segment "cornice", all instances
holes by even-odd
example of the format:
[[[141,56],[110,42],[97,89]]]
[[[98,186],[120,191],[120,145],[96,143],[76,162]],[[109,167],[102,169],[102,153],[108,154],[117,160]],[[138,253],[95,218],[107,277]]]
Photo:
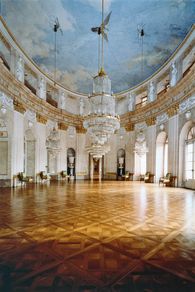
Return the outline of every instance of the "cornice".
[[[188,72],[178,83],[175,87],[165,90],[163,94],[160,93],[155,101],[147,104],[145,106],[135,109],[135,111],[126,113],[120,116],[121,126],[126,127],[130,124],[135,124],[152,119],[154,120],[158,116],[166,113],[170,116],[177,114],[179,105],[181,102],[187,99],[195,93],[195,65],[194,63]]]
[[[39,114],[46,119],[54,120],[56,122],[65,124],[67,126],[72,126],[76,127],[77,126],[82,127],[83,119],[78,115],[71,114],[62,109],[56,108],[51,105],[45,100],[41,99],[32,93],[22,82],[18,81],[10,71],[6,68],[2,62],[0,62],[0,90],[13,99],[15,103],[19,103],[23,105],[27,109],[32,110]]]

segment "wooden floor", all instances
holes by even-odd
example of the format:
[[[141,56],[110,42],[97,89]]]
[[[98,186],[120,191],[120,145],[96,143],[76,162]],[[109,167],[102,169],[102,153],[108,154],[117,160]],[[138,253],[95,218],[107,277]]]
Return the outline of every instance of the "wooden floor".
[[[145,184],[141,182],[112,182],[76,182],[66,182],[38,185],[13,189],[0,189],[0,291],[86,291],[144,291],[151,292],[195,291],[195,193],[191,190],[161,187],[153,184]]]

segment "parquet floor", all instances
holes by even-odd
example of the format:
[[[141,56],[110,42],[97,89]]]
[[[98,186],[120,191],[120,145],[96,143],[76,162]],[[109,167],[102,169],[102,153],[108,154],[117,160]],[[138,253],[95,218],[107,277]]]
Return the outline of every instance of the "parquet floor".
[[[0,291],[69,291],[80,291],[84,292],[99,291],[136,291],[152,292],[195,291],[195,193],[191,190],[161,187],[153,184],[146,184],[138,182],[114,182],[83,182],[69,183],[63,182],[50,184],[36,185],[14,189],[0,189]]]

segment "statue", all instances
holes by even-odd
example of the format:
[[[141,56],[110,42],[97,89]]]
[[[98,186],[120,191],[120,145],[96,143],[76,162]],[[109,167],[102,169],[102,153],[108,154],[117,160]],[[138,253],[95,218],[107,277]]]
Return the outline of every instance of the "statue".
[[[16,63],[16,77],[19,81],[23,82],[24,80],[24,65],[23,58],[20,56],[18,56]]]
[[[148,102],[151,102],[155,100],[156,98],[156,90],[155,85],[153,81],[151,81],[148,86]]]
[[[46,85],[45,81],[43,77],[42,76],[39,80],[38,91],[39,89],[39,97],[42,99],[46,99]]]
[[[177,74],[178,72],[176,66],[176,62],[173,62],[171,65],[170,71],[171,69],[170,74],[171,74],[170,83],[171,88],[172,87],[176,85],[177,81]]]
[[[66,99],[65,92],[64,91],[60,91],[59,94],[59,96],[58,107],[64,110],[65,110],[66,104]]]
[[[80,104],[79,110],[79,114],[82,116],[84,113],[84,102],[83,98],[80,98],[80,101],[79,106]]]
[[[135,96],[131,93],[130,92],[128,99],[128,111],[133,111],[135,108]]]

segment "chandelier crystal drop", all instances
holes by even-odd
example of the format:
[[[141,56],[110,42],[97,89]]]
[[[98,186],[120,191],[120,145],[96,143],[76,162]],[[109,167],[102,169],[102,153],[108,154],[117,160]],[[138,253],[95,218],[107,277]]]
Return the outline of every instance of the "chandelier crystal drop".
[[[92,155],[94,156],[98,153],[99,157],[103,155],[108,152],[109,146],[105,145],[108,141],[111,135],[115,133],[120,127],[120,119],[116,112],[115,96],[112,94],[111,87],[111,81],[106,73],[105,74],[103,63],[104,65],[104,43],[106,19],[104,21],[104,0],[102,0],[102,23],[98,30],[99,38],[101,34],[101,45],[102,43],[101,52],[101,67],[98,73],[98,75],[93,78],[93,91],[89,98],[90,110],[88,115],[84,119],[83,125],[90,137],[91,137],[92,143],[86,150]]]

